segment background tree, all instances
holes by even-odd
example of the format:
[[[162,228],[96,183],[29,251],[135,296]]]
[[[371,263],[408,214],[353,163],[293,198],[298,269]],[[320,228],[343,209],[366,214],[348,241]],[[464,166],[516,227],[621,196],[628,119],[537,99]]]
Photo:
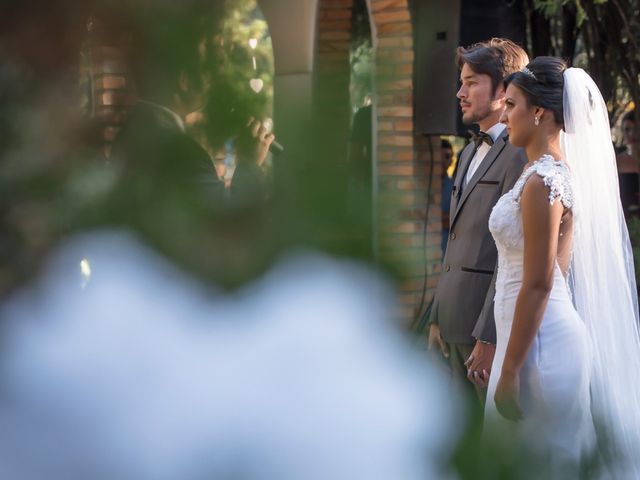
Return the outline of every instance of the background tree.
[[[245,129],[249,117],[268,117],[272,116],[274,63],[271,39],[267,24],[255,0],[235,0],[225,2],[220,16],[213,22],[209,22],[201,50],[203,63],[203,75],[208,76],[211,83],[204,113],[211,146],[218,149],[224,141],[239,131]]]
[[[563,57],[573,65],[587,69],[601,90],[607,104],[612,124],[624,112],[640,104],[640,0],[527,0],[528,5],[531,51],[534,56],[545,55],[554,55]],[[640,129],[640,125],[636,121],[636,128]]]

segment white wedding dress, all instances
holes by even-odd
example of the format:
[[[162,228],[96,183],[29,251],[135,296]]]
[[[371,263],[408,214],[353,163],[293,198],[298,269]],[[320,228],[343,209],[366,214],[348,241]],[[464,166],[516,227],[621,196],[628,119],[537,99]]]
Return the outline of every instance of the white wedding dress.
[[[586,449],[592,446],[595,436],[590,409],[589,391],[591,364],[590,340],[586,327],[574,307],[566,278],[567,272],[563,272],[556,261],[552,290],[539,329],[520,374],[520,405],[525,416],[517,427],[524,439],[541,448],[550,468],[548,475],[554,478],[578,478],[581,458]],[[549,202],[561,201],[568,210],[574,206],[570,173],[565,163],[546,155],[527,168],[511,190],[501,197],[495,206],[489,220],[489,227],[497,246],[498,254],[498,268],[494,309],[497,334],[497,343],[488,390],[486,406],[486,420],[501,423],[507,422],[496,410],[494,396],[505,356],[515,311],[516,301],[522,284],[523,274],[524,244],[520,198],[526,182],[534,175],[542,177],[549,190]]]

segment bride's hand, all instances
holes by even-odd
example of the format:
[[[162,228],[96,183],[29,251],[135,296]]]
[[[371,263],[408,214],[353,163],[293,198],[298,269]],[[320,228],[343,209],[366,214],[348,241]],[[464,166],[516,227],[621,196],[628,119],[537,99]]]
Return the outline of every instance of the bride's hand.
[[[502,374],[499,379],[494,397],[495,404],[498,411],[505,418],[512,421],[520,421],[523,417],[523,413],[519,403],[519,375],[509,376]]]

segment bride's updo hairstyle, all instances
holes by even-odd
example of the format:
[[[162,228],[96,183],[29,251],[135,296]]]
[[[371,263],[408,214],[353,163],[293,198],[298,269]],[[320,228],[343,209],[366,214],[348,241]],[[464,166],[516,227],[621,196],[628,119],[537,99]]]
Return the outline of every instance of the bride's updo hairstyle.
[[[542,56],[534,59],[523,69],[508,76],[504,82],[505,89],[510,83],[522,90],[530,106],[538,106],[553,112],[556,123],[564,128],[563,101],[564,78],[563,74],[567,67],[566,63],[560,58],[548,56]]]

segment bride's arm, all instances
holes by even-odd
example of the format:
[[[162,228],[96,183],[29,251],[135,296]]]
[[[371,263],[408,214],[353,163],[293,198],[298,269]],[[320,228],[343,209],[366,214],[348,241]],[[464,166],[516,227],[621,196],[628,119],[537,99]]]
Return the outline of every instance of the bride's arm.
[[[499,411],[508,418],[515,419],[521,415],[517,402],[518,394],[518,378],[541,322],[553,284],[554,270],[556,263],[560,223],[564,208],[559,198],[551,205],[549,201],[549,189],[539,175],[532,175],[525,186],[520,200],[524,239],[524,260],[522,285],[516,303],[514,318],[495,399]]]

